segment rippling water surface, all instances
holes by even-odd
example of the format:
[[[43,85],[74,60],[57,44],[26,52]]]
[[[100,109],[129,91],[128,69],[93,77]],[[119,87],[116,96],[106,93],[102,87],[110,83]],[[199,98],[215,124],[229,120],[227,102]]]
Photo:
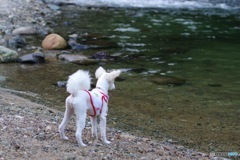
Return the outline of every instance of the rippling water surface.
[[[73,6],[64,6],[59,16],[51,20],[51,24],[55,31],[66,38],[73,33],[82,35],[77,42],[88,45],[96,45],[102,47],[76,52],[90,56],[99,51],[119,57],[117,60],[99,63],[108,69],[115,69],[120,68],[126,71],[120,77],[125,80],[116,82],[117,90],[110,92],[109,117],[108,124],[126,131],[163,140],[172,140],[179,144],[205,151],[240,151],[240,128],[239,124],[240,120],[240,65],[239,61],[240,57],[240,11],[236,9],[227,10],[217,9],[178,9],[110,8],[85,8]],[[69,75],[79,69],[88,69],[93,74],[98,65],[82,66],[50,59],[45,65],[0,64],[0,73],[8,78],[1,86],[37,93],[50,106],[64,111],[64,100],[67,95],[65,89],[56,87],[53,83],[66,80]],[[186,80],[182,85],[173,85],[169,84],[172,79],[178,82],[178,78]],[[40,45],[44,36],[33,40],[36,45]],[[166,83],[162,84],[163,76],[169,76]]]

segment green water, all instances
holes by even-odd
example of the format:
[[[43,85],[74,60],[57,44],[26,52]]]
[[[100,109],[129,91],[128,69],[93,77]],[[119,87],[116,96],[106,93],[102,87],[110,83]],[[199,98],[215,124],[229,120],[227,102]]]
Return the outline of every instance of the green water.
[[[109,116],[108,121],[109,126],[119,128],[127,132],[162,140],[167,140],[171,139],[178,144],[204,151],[240,151],[240,80],[240,62],[240,20],[239,11],[213,10],[197,10],[131,9],[88,9],[73,7],[66,7],[59,16],[52,19],[49,24],[54,28],[55,32],[60,34],[67,39],[68,35],[75,33],[79,35],[88,33],[88,36],[77,40],[83,44],[103,46],[101,48],[85,50],[76,52],[88,55],[101,51],[111,54],[121,54],[117,60],[99,64],[108,69],[119,68],[136,68],[139,72],[125,72],[120,77],[126,80],[116,83],[117,90],[110,92]],[[36,65],[0,64],[0,73],[7,77],[6,81],[1,83],[2,86],[19,90],[31,91],[40,95],[40,99],[45,101],[48,106],[64,110],[64,101],[67,94],[64,88],[59,88],[54,85],[57,81],[66,80],[69,75],[79,69],[87,69],[93,74],[98,65],[82,66],[54,60],[48,60],[46,64]],[[152,83],[152,79],[161,79],[160,75],[164,75],[186,79],[185,84],[177,86]],[[39,44],[42,37],[35,40],[34,44]]]

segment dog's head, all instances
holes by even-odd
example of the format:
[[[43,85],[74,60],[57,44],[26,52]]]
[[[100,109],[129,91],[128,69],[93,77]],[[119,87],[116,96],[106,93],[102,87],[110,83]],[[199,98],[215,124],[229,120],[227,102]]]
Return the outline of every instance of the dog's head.
[[[96,70],[95,75],[95,77],[101,81],[104,79],[106,79],[108,84],[108,89],[111,90],[115,89],[115,83],[114,85],[115,78],[119,76],[121,74],[121,70],[114,70],[110,72],[111,73],[106,72],[106,70],[101,67],[100,67]]]

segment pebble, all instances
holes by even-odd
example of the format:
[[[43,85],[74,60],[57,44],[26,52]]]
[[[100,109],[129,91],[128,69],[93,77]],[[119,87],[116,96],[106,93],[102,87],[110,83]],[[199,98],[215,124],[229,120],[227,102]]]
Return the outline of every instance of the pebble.
[[[5,126],[0,130],[3,131],[9,127]]]
[[[46,131],[48,131],[52,130],[52,126],[48,125],[46,128]]]
[[[65,81],[58,81],[57,84],[58,87],[66,87],[67,82]]]
[[[45,140],[45,133],[42,132],[38,134],[37,139],[41,140]]]

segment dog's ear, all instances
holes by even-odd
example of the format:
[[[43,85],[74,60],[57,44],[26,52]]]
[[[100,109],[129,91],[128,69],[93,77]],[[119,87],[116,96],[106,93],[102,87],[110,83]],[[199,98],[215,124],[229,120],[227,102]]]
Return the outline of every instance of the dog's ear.
[[[121,70],[115,70],[107,74],[107,78],[109,81],[113,80],[117,77],[120,76],[121,72]]]
[[[95,72],[95,76],[97,80],[103,73],[106,73],[105,69],[101,67],[99,67]]]

